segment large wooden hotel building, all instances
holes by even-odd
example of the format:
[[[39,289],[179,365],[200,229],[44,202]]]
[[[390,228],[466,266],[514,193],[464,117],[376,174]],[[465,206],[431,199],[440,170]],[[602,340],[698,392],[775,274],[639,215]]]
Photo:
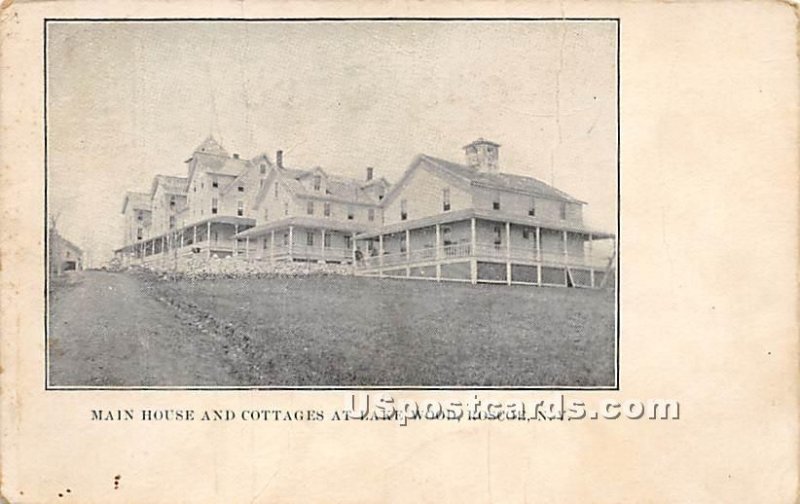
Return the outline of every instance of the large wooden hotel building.
[[[190,258],[223,258],[268,266],[284,261],[347,264],[355,275],[468,282],[605,288],[614,284],[616,243],[614,234],[589,228],[583,224],[583,202],[535,178],[501,172],[498,144],[480,138],[465,147],[466,165],[419,154],[394,186],[368,168],[364,180],[331,175],[321,168],[299,169],[285,167],[280,150],[273,161],[266,153],[247,160],[230,154],[210,136],[187,159],[187,177],[156,176],[148,193],[127,192],[122,209],[125,221],[124,245],[114,252],[125,265],[139,264],[157,269],[183,269]]]

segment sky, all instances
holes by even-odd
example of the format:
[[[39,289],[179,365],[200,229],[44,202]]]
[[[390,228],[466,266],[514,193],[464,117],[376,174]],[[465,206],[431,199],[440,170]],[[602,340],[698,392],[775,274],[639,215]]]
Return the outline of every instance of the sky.
[[[398,180],[415,155],[423,153],[463,163],[463,146],[480,137],[500,143],[500,171],[540,178],[586,202],[585,221],[592,227],[612,232],[616,229],[616,25],[612,22],[505,22],[382,22],[49,22],[47,35],[48,153],[48,206],[62,235],[87,250],[92,265],[101,265],[123,241],[121,205],[127,190],[148,191],[154,174],[186,176],[186,158],[211,133],[230,152],[246,158],[283,149],[285,166],[300,168],[319,166],[331,173],[362,178],[368,165],[391,182]]]

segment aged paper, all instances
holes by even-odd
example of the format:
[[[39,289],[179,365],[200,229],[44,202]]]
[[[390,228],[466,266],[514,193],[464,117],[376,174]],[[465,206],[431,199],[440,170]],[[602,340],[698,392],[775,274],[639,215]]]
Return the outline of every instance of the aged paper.
[[[0,13],[2,207],[1,246],[2,420],[0,491],[6,502],[731,502],[795,502],[797,493],[798,72],[795,7],[779,2],[658,3],[518,3],[88,2],[5,2]]]

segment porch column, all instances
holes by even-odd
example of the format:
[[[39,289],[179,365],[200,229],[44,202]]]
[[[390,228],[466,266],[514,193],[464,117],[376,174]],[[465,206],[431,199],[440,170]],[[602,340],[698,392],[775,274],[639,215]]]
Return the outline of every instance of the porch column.
[[[247,235],[245,245],[246,245],[245,256],[246,259],[249,259],[250,250],[249,243],[249,235]]]
[[[384,251],[383,234],[379,234],[379,266],[383,268],[384,260]],[[381,273],[382,275],[382,270]]]
[[[184,246],[184,243],[185,229],[181,229],[180,234],[180,246],[181,250]]]
[[[511,285],[511,243],[510,222],[506,222],[505,228],[506,234],[506,267],[507,285]]]
[[[290,261],[293,260],[293,226],[290,225],[289,228],[289,237],[288,235],[289,241],[289,250],[288,248],[289,257]]]
[[[541,246],[541,236],[540,229],[541,229],[538,225],[535,229],[536,244],[537,269],[537,285],[541,286],[542,261]]]
[[[238,234],[238,224],[234,224],[234,257],[238,257],[238,240],[239,240],[237,236]]]
[[[595,286],[595,281],[594,276],[595,276],[593,256],[592,250],[593,246],[593,237],[591,233],[589,233],[588,238],[588,262],[587,260],[590,270],[590,286],[593,287]]]
[[[324,262],[325,258],[325,238],[326,234],[324,228],[321,228],[321,249],[322,259]]]
[[[440,261],[441,257],[441,248],[442,246],[441,241],[440,224],[437,223],[435,226],[435,241],[436,239],[435,248],[435,257],[437,262],[435,267],[436,271],[436,278],[437,282],[441,281],[441,265]]]
[[[406,243],[406,277],[410,277],[410,265],[409,267],[410,259],[411,246],[410,233],[410,229],[405,229]]]
[[[471,238],[470,261],[470,280],[473,285],[477,283],[477,279],[476,238],[476,220],[473,216],[471,219]]]
[[[207,224],[207,254],[207,258],[211,259],[211,234],[210,236],[211,230],[211,221],[208,221]]]
[[[565,264],[567,264],[568,252],[568,234],[566,230],[564,230],[563,233],[563,240],[564,246],[563,250],[564,254],[564,258]]]
[[[275,234],[275,230],[273,229],[270,234],[270,248],[269,252],[270,256],[270,263],[272,264],[274,261],[274,252]]]
[[[355,233],[351,233],[351,255],[352,263],[355,269],[356,263],[356,235]]]
[[[195,224],[193,227],[193,243],[192,241],[193,246],[196,246],[197,244],[197,227]]]

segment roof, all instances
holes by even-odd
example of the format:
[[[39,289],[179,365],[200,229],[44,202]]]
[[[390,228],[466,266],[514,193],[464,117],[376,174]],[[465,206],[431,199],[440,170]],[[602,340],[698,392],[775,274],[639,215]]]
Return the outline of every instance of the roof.
[[[60,246],[66,247],[71,249],[75,251],[80,255],[84,254],[83,253],[82,249],[76,245],[59,234],[58,231],[54,231],[52,237],[55,241],[60,242]]]
[[[380,201],[366,190],[361,180],[351,178],[326,174],[321,168],[317,167],[309,170],[305,170],[286,168],[276,168],[282,179],[293,193],[300,196],[310,197],[363,205],[377,205]],[[319,174],[324,177],[327,183],[327,191],[323,193],[307,189],[300,181],[301,179],[315,174]]]
[[[289,226],[305,228],[322,229],[358,233],[364,232],[373,227],[363,223],[324,218],[319,218],[303,216],[293,216],[270,222],[248,229],[239,233],[237,237],[241,238],[259,236],[263,235],[273,230],[283,229]]]
[[[583,204],[583,202],[560,190],[533,177],[501,173],[489,173],[481,171],[475,168],[444,160],[423,154],[419,157],[433,166],[471,183],[471,185],[486,187],[499,190],[518,192],[564,201]]]
[[[219,156],[229,157],[228,153],[221,144],[220,144],[214,139],[212,135],[209,135],[199,146],[195,148],[194,153],[200,153]]]
[[[614,234],[590,228],[580,223],[546,220],[539,217],[533,217],[490,210],[469,209],[441,213],[432,216],[389,224],[358,236],[358,238],[367,238],[399,232],[408,229],[415,229],[464,220],[474,218],[482,220],[497,222],[508,222],[519,225],[577,233],[590,234],[596,239],[614,238]]]
[[[124,214],[129,203],[134,209],[147,210],[151,210],[151,196],[147,193],[127,191],[125,195],[121,212]]]
[[[158,185],[161,185],[166,193],[175,194],[185,194],[187,191],[188,178],[184,177],[180,177],[163,175],[156,175],[153,180],[151,194],[154,195]]]
[[[490,145],[496,147],[500,147],[500,144],[481,138],[479,138],[469,144],[468,144],[463,147],[465,149],[475,146],[480,145]]]

